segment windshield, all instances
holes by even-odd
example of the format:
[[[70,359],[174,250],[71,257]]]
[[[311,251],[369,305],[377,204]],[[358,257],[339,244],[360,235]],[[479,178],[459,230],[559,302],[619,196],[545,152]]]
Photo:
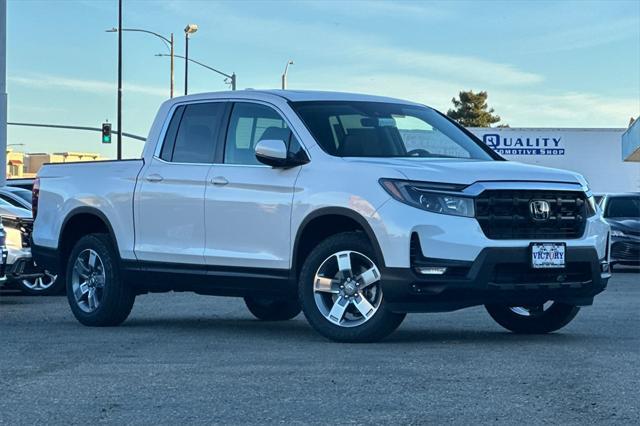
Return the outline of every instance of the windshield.
[[[323,150],[332,156],[347,157],[403,157],[454,158],[483,160],[490,160],[500,158],[487,147],[472,138],[469,134],[436,111],[426,107],[374,102],[330,101],[298,102],[291,104]]]
[[[610,218],[640,218],[640,197],[613,197],[608,200],[605,212],[603,217]]]
[[[32,192],[24,189],[17,188],[12,191],[12,192],[19,197],[26,201],[30,204],[32,203]]]

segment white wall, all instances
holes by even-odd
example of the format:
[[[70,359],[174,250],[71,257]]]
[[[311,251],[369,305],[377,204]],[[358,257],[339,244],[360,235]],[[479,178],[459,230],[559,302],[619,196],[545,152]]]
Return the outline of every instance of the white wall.
[[[581,173],[589,182],[593,193],[640,191],[640,163],[622,162],[622,149],[621,138],[626,129],[555,129],[533,128],[470,128],[469,130],[508,160],[570,170]]]

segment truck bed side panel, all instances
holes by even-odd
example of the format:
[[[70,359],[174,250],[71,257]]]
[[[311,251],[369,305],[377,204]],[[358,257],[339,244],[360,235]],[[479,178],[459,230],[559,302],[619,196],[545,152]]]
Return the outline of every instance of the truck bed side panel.
[[[33,239],[35,245],[53,249],[58,249],[60,235],[66,220],[78,212],[90,209],[98,210],[108,222],[115,235],[121,259],[135,259],[133,248],[135,232],[133,217],[133,198],[137,177],[144,164],[143,160],[101,162],[45,165],[40,171],[40,194],[37,217],[34,224]]]

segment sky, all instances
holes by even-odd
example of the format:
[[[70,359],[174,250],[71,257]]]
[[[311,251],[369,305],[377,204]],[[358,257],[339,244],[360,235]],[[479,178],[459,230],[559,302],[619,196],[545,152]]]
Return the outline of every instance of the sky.
[[[184,27],[191,22],[200,27],[189,43],[190,57],[227,73],[236,72],[239,88],[278,88],[285,63],[292,58],[288,81],[290,89],[332,90],[377,94],[409,99],[446,111],[460,90],[488,91],[488,104],[512,127],[627,127],[630,117],[640,115],[640,1],[504,1],[252,1],[124,0],[123,27],[147,29],[168,36],[172,31],[176,38],[176,54],[184,55]],[[116,123],[117,35],[104,31],[117,25],[117,0],[8,0],[7,33],[9,121],[60,124],[98,127],[106,120]],[[159,104],[169,97],[169,58],[154,56],[168,51],[160,40],[147,34],[124,32],[123,37],[123,131],[146,136]],[[116,145],[101,145],[99,133],[9,127],[9,142],[14,149],[26,152],[89,151],[115,158]],[[192,64],[189,69],[189,93],[227,90],[223,77]],[[143,142],[124,138],[125,157],[139,156]],[[176,58],[176,94],[184,92],[184,62]]]

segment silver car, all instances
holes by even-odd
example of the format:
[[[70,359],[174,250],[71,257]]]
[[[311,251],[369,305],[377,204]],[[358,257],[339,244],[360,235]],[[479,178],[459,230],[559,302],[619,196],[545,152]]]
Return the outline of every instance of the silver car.
[[[33,223],[31,211],[26,197],[19,192],[30,192],[25,189],[0,187],[0,215],[4,229],[6,249],[4,253],[4,270],[2,274],[5,278],[5,285],[15,287],[28,294],[47,295],[60,293],[62,287],[56,280],[57,276],[46,271],[34,264],[31,253],[30,241],[31,231]],[[8,196],[12,197],[13,202],[6,201]],[[25,204],[20,204],[22,199]]]

